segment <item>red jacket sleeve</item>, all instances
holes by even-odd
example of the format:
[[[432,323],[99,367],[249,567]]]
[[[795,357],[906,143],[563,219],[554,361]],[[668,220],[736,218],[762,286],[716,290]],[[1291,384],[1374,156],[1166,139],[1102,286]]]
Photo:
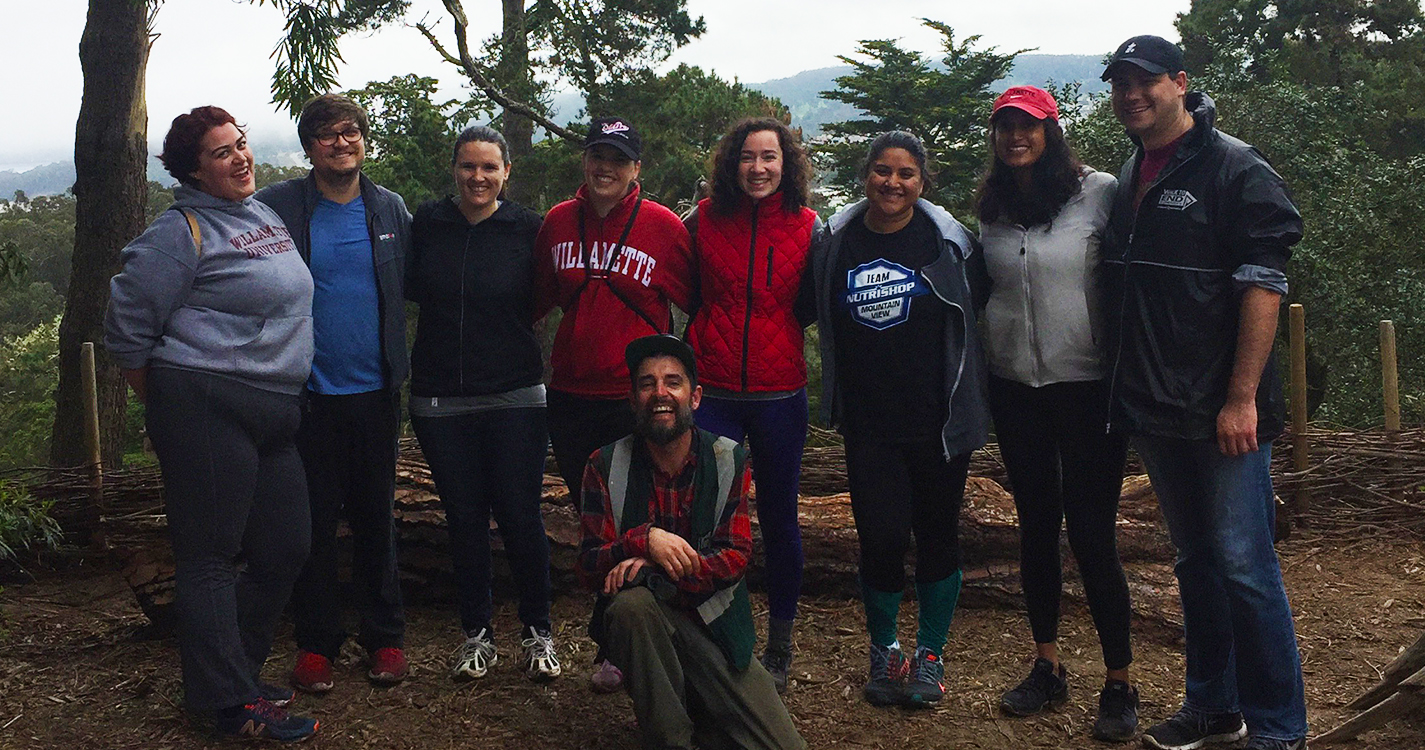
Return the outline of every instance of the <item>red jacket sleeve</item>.
[[[604,579],[613,567],[628,557],[647,557],[647,536],[651,525],[647,523],[627,530],[621,535],[616,531],[606,479],[599,472],[595,461],[599,455],[596,451],[586,466],[582,482],[581,523],[581,543],[578,566],[581,579],[585,586],[597,591],[602,589]],[[750,547],[750,529],[749,525],[749,551]]]

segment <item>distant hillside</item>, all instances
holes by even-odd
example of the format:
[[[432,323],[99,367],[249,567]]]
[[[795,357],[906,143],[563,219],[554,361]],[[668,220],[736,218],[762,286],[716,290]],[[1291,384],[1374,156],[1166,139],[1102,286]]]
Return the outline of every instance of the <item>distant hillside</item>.
[[[807,135],[818,134],[823,124],[855,118],[859,111],[841,102],[819,98],[819,93],[837,88],[835,78],[852,73],[852,66],[838,66],[802,72],[791,77],[747,85],[779,99],[791,109],[794,125],[802,127]],[[1058,84],[1079,81],[1085,94],[1107,91],[1108,85],[1098,79],[1102,69],[1102,57],[1094,55],[1059,55],[1023,54],[1018,56],[1009,75],[994,86],[997,92],[1014,85],[1042,85],[1051,80]]]

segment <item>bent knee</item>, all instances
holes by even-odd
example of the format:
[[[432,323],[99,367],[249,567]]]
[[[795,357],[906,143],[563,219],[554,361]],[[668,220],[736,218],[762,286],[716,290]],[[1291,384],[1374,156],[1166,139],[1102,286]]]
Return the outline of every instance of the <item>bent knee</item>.
[[[609,627],[625,627],[657,617],[659,613],[659,605],[651,590],[645,587],[638,586],[628,588],[613,595],[605,613],[606,621]]]

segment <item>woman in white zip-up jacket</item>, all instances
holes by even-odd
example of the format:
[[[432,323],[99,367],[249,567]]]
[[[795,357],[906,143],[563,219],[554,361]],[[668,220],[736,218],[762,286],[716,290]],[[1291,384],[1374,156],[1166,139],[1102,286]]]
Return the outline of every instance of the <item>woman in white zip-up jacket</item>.
[[[997,98],[989,123],[993,158],[979,193],[981,236],[992,287],[982,318],[990,372],[990,407],[1018,512],[1021,535],[1021,575],[1037,657],[1029,677],[1002,696],[1001,708],[1012,715],[1027,715],[1067,700],[1067,672],[1059,660],[1057,637],[1061,583],[1059,537],[1065,523],[1100,639],[1106,671],[1094,737],[1122,742],[1134,736],[1138,695],[1129,682],[1129,594],[1115,544],[1115,527],[1127,439],[1106,432],[1107,397],[1094,281],[1102,232],[1108,219],[1117,180],[1083,166],[1065,141],[1053,96],[1038,88],[1018,85]]]

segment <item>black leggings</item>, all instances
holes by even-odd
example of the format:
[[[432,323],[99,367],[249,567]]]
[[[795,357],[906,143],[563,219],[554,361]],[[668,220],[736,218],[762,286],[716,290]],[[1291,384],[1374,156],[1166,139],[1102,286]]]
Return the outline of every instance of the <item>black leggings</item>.
[[[1078,565],[1107,668],[1120,670],[1131,664],[1129,592],[1116,548],[1116,519],[1127,446],[1126,437],[1106,433],[1103,409],[1108,399],[1104,381],[1054,383],[1037,388],[992,376],[989,385],[990,403],[1000,447],[1014,495],[1021,534],[1021,576],[1033,637],[1037,644],[1056,642],[1062,589],[1060,530],[1066,525],[1069,543]]]
[[[627,399],[593,399],[550,389],[547,392],[547,414],[549,435],[558,469],[570,493],[571,502],[576,509],[582,506],[581,489],[582,478],[590,455],[597,450],[632,433],[634,429],[634,415]]]
[[[905,443],[891,443],[860,439],[848,435],[845,440],[847,469],[852,509],[860,545],[860,574],[865,584],[878,591],[901,592],[905,585],[904,561],[913,531],[916,543],[916,580],[929,582],[940,581],[959,570],[958,525],[970,455],[962,454],[946,462],[939,439]]]

